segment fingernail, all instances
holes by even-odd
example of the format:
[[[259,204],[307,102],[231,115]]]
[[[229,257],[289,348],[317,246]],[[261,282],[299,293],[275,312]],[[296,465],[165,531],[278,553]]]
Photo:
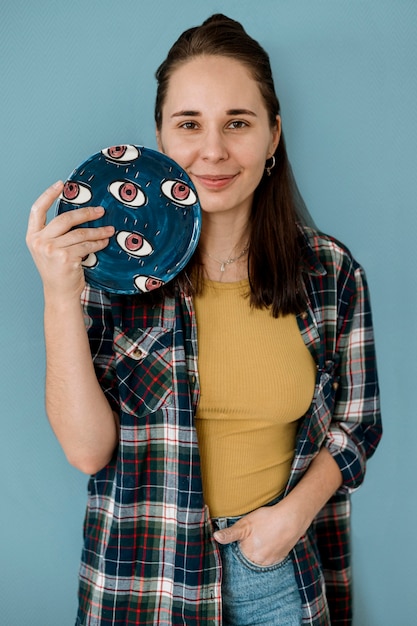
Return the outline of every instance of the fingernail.
[[[94,206],[94,211],[98,213],[100,213],[104,212],[104,208],[100,206],[96,206],[95,208]]]
[[[61,187],[62,183],[62,181],[60,180],[57,181],[51,186],[56,189],[57,189]]]

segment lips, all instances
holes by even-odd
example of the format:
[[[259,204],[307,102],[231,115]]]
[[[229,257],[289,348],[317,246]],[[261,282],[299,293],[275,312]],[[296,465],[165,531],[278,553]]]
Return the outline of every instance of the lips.
[[[217,190],[225,188],[237,178],[238,174],[232,174],[228,175],[226,174],[216,175],[204,174],[200,175],[194,174],[195,181],[199,183],[204,187],[213,190]]]

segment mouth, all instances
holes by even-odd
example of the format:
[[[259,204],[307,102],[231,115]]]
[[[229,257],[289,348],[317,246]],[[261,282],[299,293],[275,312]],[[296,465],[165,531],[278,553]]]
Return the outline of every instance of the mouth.
[[[226,187],[233,182],[238,176],[238,174],[225,174],[217,175],[203,174],[199,175],[195,174],[191,176],[195,179],[195,182],[200,183],[204,188],[212,190],[217,190],[222,189]]]

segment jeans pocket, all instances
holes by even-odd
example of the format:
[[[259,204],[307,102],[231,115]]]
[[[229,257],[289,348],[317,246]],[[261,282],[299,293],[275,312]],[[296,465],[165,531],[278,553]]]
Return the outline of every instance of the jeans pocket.
[[[222,602],[223,622],[224,626],[256,626],[301,626],[301,597],[296,580],[291,555],[279,562],[265,567],[254,563],[244,555],[239,545],[235,543],[220,546],[223,570],[222,587]]]
[[[232,543],[232,550],[235,556],[242,564],[248,568],[253,571],[266,572],[270,571],[274,571],[283,567],[290,561],[291,558],[289,554],[283,559],[269,565],[264,565],[258,564],[252,561],[246,556],[242,550],[239,542]]]

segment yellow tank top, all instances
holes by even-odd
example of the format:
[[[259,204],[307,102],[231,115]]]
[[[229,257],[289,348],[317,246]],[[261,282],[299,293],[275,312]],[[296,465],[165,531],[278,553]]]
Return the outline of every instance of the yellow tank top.
[[[298,420],[307,410],[312,400],[316,376],[316,365],[303,341],[294,314],[274,319],[268,310],[251,308],[245,295],[249,289],[248,280],[232,283],[206,281],[203,294],[195,298],[199,350],[198,365],[201,393],[196,422],[201,459],[204,496],[212,517],[241,515],[269,502],[284,490],[293,458]]]

